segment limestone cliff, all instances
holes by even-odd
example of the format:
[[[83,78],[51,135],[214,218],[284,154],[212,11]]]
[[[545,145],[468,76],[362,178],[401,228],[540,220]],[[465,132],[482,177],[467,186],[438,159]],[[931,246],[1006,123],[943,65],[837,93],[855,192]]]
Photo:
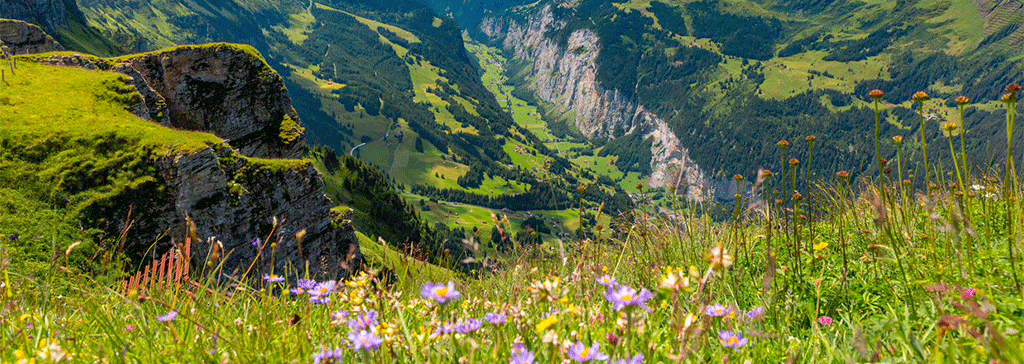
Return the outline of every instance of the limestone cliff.
[[[153,162],[158,187],[130,193],[120,197],[115,205],[135,208],[124,219],[129,221],[127,251],[137,257],[148,252],[150,245],[156,243],[161,252],[173,241],[181,242],[189,233],[187,220],[192,219],[199,239],[198,258],[204,261],[214,245],[218,246],[225,273],[232,274],[244,273],[259,251],[252,243],[257,238],[278,243],[272,255],[269,245],[256,266],[257,272],[275,267],[275,272],[308,273],[317,278],[336,278],[347,274],[358,267],[362,256],[350,221],[331,212],[332,204],[325,195],[323,179],[308,160],[297,160],[305,154],[304,133],[280,76],[251,47],[222,44],[210,45],[181,47],[151,53],[113,58],[100,58],[86,55],[62,53],[37,55],[33,59],[46,64],[117,72],[129,76],[125,82],[141,94],[128,108],[135,115],[172,128],[213,133],[225,141],[202,150],[162,157]],[[103,211],[121,216],[127,208]],[[122,226],[105,228],[115,234]]]
[[[9,55],[15,55],[30,54],[59,51],[65,50],[62,46],[51,37],[40,27],[22,21],[6,19],[0,19],[0,44]]]
[[[532,89],[540,99],[576,114],[576,127],[589,138],[614,137],[613,132],[620,128],[628,134],[638,131],[653,139],[651,167],[653,172],[648,183],[653,187],[676,186],[678,192],[697,200],[704,200],[711,194],[703,171],[690,157],[678,138],[670,129],[666,122],[617,90],[603,88],[597,81],[597,65],[595,61],[601,49],[598,35],[588,29],[577,30],[571,33],[565,46],[547,37],[547,33],[563,29],[565,24],[556,20],[550,6],[544,6],[524,19],[488,18],[481,23],[481,31],[493,40],[501,41],[505,49],[513,54],[516,59],[531,62]]]

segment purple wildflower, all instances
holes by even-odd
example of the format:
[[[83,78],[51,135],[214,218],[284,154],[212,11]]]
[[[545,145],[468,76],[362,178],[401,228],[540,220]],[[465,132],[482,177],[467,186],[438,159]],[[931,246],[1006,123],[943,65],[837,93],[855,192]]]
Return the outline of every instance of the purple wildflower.
[[[332,280],[316,284],[312,289],[311,289],[306,292],[310,295],[309,301],[314,304],[321,305],[325,305],[331,302],[329,295],[335,292],[336,282]]]
[[[725,347],[734,349],[738,351],[741,348],[748,344],[748,339],[744,337],[742,333],[735,333],[730,331],[722,330],[719,335],[720,339]]]
[[[626,359],[621,359],[617,361],[613,362],[613,364],[643,364],[645,358],[643,354],[641,353],[642,354],[638,354],[632,358]]]
[[[716,305],[712,305],[706,306],[704,312],[706,316],[715,317],[720,317],[725,316],[728,312],[728,308],[722,305]]]
[[[522,344],[516,344],[512,350],[512,355],[510,360],[510,364],[533,364],[534,362],[535,356],[534,352],[530,351]]]
[[[654,311],[645,304],[653,298],[653,294],[646,289],[643,289],[639,292],[632,288],[625,286],[619,286],[614,288],[610,288],[605,295],[606,299],[613,304],[613,309],[620,311],[629,306],[636,306],[644,308],[644,309],[649,312]]]
[[[252,241],[251,244],[254,247],[260,247],[262,244],[262,240],[258,237]]]
[[[507,323],[507,315],[503,313],[486,313],[484,320],[488,323],[494,325],[502,325]]]
[[[354,330],[348,334],[348,338],[354,350],[359,351],[363,350],[368,351],[373,351],[379,348],[383,341],[384,340],[377,336],[375,328],[370,330]]]
[[[455,325],[455,332],[462,334],[469,334],[474,332],[478,330],[482,327],[482,321],[474,319],[470,319],[459,323]]]
[[[165,315],[157,317],[157,321],[161,322],[166,323],[173,321],[177,318],[178,314],[176,311],[171,311]]]
[[[377,312],[373,310],[369,310],[369,311],[359,314],[351,318],[348,322],[349,327],[355,330],[366,330],[378,327],[379,321]]]
[[[339,322],[348,322],[348,318],[350,315],[348,311],[343,310],[339,310],[331,314],[331,317],[332,321]]]
[[[263,276],[263,280],[267,282],[273,284],[277,284],[285,282],[285,278],[277,275],[271,274],[264,274]]]
[[[444,304],[458,300],[461,296],[461,293],[456,290],[453,282],[449,281],[447,285],[441,284],[436,284],[429,282],[422,288],[421,292],[422,298],[433,300],[441,304]]]
[[[619,285],[618,284],[615,278],[609,275],[605,275],[597,278],[597,283],[598,283],[603,286],[610,288],[614,288]]]
[[[823,326],[830,326],[833,324],[833,320],[831,317],[827,316],[820,316],[818,320],[819,324]]]
[[[449,335],[457,332],[458,323],[443,323],[435,330],[434,335],[435,336]]]
[[[747,312],[746,316],[750,320],[757,320],[762,318],[765,312],[765,308],[763,307],[759,307]]]
[[[135,330],[135,326],[130,324],[126,326],[126,330],[129,332],[134,332]]]
[[[969,300],[973,299],[975,297],[977,293],[976,289],[972,288],[967,288],[961,291],[961,298],[966,301]]]
[[[317,282],[312,280],[304,279],[299,279],[297,283],[297,287],[290,290],[290,292],[294,295],[308,294],[317,284]]]
[[[315,364],[340,364],[342,361],[343,353],[342,349],[337,349],[331,350],[325,347],[321,347],[321,352],[313,355],[313,359]]]
[[[587,347],[582,342],[578,342],[570,347],[567,355],[571,359],[579,363],[582,363],[594,361],[603,361],[608,360],[609,356],[600,352],[599,343],[595,341],[591,347]]]

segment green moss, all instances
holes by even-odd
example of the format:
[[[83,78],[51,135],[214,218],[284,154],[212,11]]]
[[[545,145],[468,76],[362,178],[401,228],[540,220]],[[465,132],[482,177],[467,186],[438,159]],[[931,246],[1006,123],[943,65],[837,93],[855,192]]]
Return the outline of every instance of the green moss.
[[[305,128],[301,127],[291,116],[286,114],[282,122],[281,121],[279,136],[286,146],[299,141],[305,132]]]

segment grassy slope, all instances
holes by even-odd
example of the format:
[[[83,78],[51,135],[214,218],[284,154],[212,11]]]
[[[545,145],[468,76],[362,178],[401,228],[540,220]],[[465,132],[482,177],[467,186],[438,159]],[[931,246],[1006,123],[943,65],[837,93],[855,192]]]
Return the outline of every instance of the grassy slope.
[[[14,247],[28,254],[24,264],[49,260],[46,256],[33,253],[50,247],[50,241],[58,241],[62,247],[76,241],[84,243],[78,248],[92,254],[114,242],[92,229],[94,224],[109,224],[105,216],[91,216],[98,209],[128,209],[115,203],[123,196],[138,193],[154,193],[162,189],[155,177],[155,160],[189,154],[209,147],[228,148],[227,144],[212,134],[171,129],[139,118],[128,111],[129,107],[142,99],[133,87],[126,84],[128,76],[107,72],[36,64],[31,61],[38,56],[21,57],[15,75],[7,74],[0,101],[4,111],[0,119],[0,205],[0,234],[19,234],[23,239]],[[305,168],[305,161],[267,160],[239,156],[258,168]],[[81,267],[94,267],[93,263],[80,260]],[[108,239],[105,243],[94,240],[98,238]]]

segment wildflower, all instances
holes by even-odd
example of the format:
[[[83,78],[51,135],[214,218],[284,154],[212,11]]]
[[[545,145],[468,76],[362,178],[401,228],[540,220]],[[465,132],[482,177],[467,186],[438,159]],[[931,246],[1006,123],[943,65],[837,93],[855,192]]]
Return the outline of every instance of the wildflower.
[[[1011,84],[1006,87],[1005,91],[1010,94],[1016,94],[1020,92],[1022,88],[1020,85],[1016,84]]]
[[[484,320],[488,323],[494,325],[502,325],[507,323],[507,315],[503,313],[486,313]]]
[[[748,344],[748,339],[744,337],[742,333],[736,333],[726,330],[720,331],[719,337],[725,347],[733,349],[737,351]]]
[[[258,237],[252,241],[251,244],[254,247],[260,247],[262,244],[262,240]]]
[[[793,158],[789,160],[789,164],[794,167],[799,165],[800,163],[799,159]]]
[[[441,284],[436,284],[429,282],[421,289],[421,296],[426,299],[433,300],[441,304],[445,304],[449,302],[453,302],[457,300],[461,297],[461,293],[456,290],[453,282],[449,281],[447,285]]]
[[[530,351],[522,344],[516,344],[512,350],[512,355],[510,360],[510,364],[533,364],[534,362],[535,356],[534,352]]]
[[[171,322],[175,320],[179,314],[175,311],[171,311],[165,315],[157,317],[157,321],[165,323]]]
[[[333,324],[339,325],[344,324],[348,324],[349,320],[348,319],[349,315],[350,315],[348,311],[340,310],[335,312],[331,313],[331,319]]]
[[[694,266],[688,272],[682,269],[674,270],[671,268],[666,269],[666,274],[662,276],[660,288],[664,293],[675,291],[686,291],[690,290],[692,282],[699,279],[699,273]]]
[[[126,331],[130,333],[135,331],[135,326],[130,324],[126,326]]]
[[[930,99],[930,97],[926,92],[920,91],[913,95],[913,101],[916,102],[921,103]]]
[[[536,325],[535,329],[538,334],[548,330],[552,326],[557,323],[558,319],[557,315],[553,314],[544,319]]]
[[[967,288],[961,291],[961,298],[966,301],[975,298],[975,297],[977,293],[976,289],[972,288]]]
[[[719,243],[711,249],[710,256],[710,260],[711,264],[714,268],[723,269],[728,269],[733,263],[733,259],[726,249],[725,249],[721,243]]]
[[[837,178],[844,179],[849,179],[850,177],[850,173],[846,171],[840,171],[836,173],[837,177]]]
[[[604,354],[599,351],[599,343],[595,342],[591,347],[586,347],[582,342],[578,342],[569,348],[568,357],[576,362],[581,363],[596,361],[604,361],[609,359],[608,355]]]
[[[728,310],[724,305],[712,305],[706,306],[704,312],[706,316],[715,317],[721,317],[727,314]]]
[[[829,245],[827,242],[822,242],[813,246],[813,250],[817,252],[820,252],[826,249]]]
[[[619,287],[611,289],[605,294],[606,299],[613,304],[613,308],[617,311],[620,311],[629,306],[635,306],[643,308],[650,313],[653,310],[646,305],[649,300],[653,298],[653,294],[646,289],[643,289],[639,292],[632,288],[624,286],[619,286]]]
[[[965,96],[960,96],[955,99],[956,104],[962,106],[969,104],[971,101],[971,99]]]
[[[383,341],[384,340],[377,336],[375,328],[370,330],[354,330],[348,334],[348,339],[354,351],[373,351],[379,348]]]
[[[902,145],[904,138],[903,136],[893,136],[892,139],[893,142],[898,146]]]
[[[613,288],[618,285],[617,284],[616,279],[613,277],[609,275],[604,275],[598,278],[597,277],[597,282],[601,285],[609,288]]]
[[[284,277],[272,274],[267,274],[263,275],[263,280],[269,283],[273,284],[277,284],[281,283],[285,281]]]
[[[1012,103],[1017,101],[1017,95],[1012,93],[1007,93],[1002,96],[1001,100],[1005,103]]]
[[[313,355],[313,359],[315,364],[338,364],[342,362],[343,353],[342,349],[338,348],[331,350],[325,347],[321,347],[321,352]]]
[[[765,308],[763,307],[758,307],[746,313],[747,318],[750,320],[758,320],[758,319],[762,318],[765,312]]]
[[[784,140],[777,142],[777,147],[783,149],[785,149],[789,147],[789,142],[785,140]]]
[[[455,332],[462,334],[469,334],[474,332],[478,330],[482,327],[482,321],[474,319],[470,319],[459,323],[455,325]]]
[[[358,330],[366,330],[374,328],[379,325],[380,321],[379,321],[377,312],[373,310],[370,310],[359,314],[351,318],[348,322],[348,326],[353,329]]]
[[[547,279],[542,282],[540,281],[534,281],[528,289],[533,295],[539,299],[551,302],[560,301],[564,297],[564,293],[560,287],[560,279],[556,277],[551,279]]]
[[[317,283],[316,281],[305,279],[299,279],[296,288],[291,289],[290,292],[294,295],[299,295],[308,293],[316,287]]]
[[[621,359],[617,361],[614,362],[614,364],[643,364],[645,358],[643,354],[642,353],[628,359]]]
[[[820,316],[818,320],[819,324],[826,327],[830,326],[833,324],[833,320],[831,317],[827,316]]]
[[[735,174],[733,178],[735,182],[741,182],[744,180],[744,176],[740,174]]]
[[[884,92],[876,89],[870,92],[869,95],[872,99],[877,101],[878,100],[882,99],[884,96]]]
[[[959,126],[954,122],[947,122],[942,125],[942,126],[945,131],[950,132],[955,131]]]

